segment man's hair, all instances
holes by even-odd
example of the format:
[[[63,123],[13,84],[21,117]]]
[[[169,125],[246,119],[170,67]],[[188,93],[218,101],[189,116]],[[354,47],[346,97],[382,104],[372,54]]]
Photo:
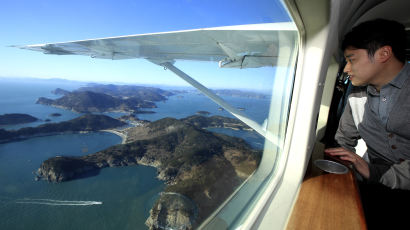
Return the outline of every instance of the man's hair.
[[[401,24],[395,21],[388,20],[384,19],[377,19],[365,22],[364,22],[353,28],[350,32],[346,34],[344,39],[342,43],[342,50],[344,51],[346,48],[351,47],[359,49],[366,49],[370,58],[373,58],[376,51],[383,46],[387,45],[392,47],[393,54],[398,60],[404,63],[406,60],[405,54],[406,38],[405,27]]]

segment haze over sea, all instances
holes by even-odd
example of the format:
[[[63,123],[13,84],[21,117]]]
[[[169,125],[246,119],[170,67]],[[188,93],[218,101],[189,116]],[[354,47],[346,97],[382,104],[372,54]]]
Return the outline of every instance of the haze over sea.
[[[102,169],[98,175],[57,184],[34,180],[33,172],[37,170],[43,161],[53,156],[80,156],[96,152],[117,144],[121,144],[121,138],[113,134],[104,132],[93,132],[95,133],[69,134],[33,138],[22,141],[0,144],[0,229],[62,229],[146,229],[144,222],[148,218],[150,209],[165,186],[163,182],[156,179],[156,168],[141,166],[136,166]],[[4,126],[0,128],[13,129],[30,126],[37,126],[44,123],[46,119],[56,122],[72,119],[81,115],[70,111],[43,105],[35,104],[38,97],[56,98],[61,96],[52,94],[51,91],[57,88],[73,90],[85,85],[86,83],[57,80],[8,80],[0,78],[0,115],[8,113],[27,113],[42,120],[22,125]],[[157,113],[149,114],[138,114],[139,118],[153,121],[165,117],[183,118],[195,114],[198,110],[207,111],[214,115],[231,116],[225,111],[218,110],[219,106],[204,96],[194,92],[190,92],[169,97],[167,101],[157,103],[158,108],[151,109]],[[270,99],[262,99],[231,97],[223,97],[234,106],[246,108],[246,113],[261,124],[267,116]],[[262,148],[263,140],[257,134],[243,131],[236,131],[224,129],[213,129],[211,130],[245,138],[254,148]],[[106,113],[111,116],[118,117],[121,113]],[[51,113],[59,113],[63,116],[51,117]]]

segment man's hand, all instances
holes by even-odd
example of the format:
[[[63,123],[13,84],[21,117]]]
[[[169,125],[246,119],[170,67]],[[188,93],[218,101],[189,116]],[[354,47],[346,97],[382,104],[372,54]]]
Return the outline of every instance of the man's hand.
[[[337,147],[339,148],[333,148],[325,149],[325,153],[331,156],[338,157],[342,160],[344,160],[352,163],[357,171],[365,178],[368,179],[370,175],[369,167],[366,161],[361,158],[360,156],[355,153],[341,147]]]

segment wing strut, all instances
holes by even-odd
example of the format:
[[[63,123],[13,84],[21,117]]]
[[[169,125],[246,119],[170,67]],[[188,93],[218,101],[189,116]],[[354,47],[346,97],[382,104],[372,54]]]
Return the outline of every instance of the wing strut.
[[[261,135],[277,145],[277,141],[269,131],[268,134],[264,128],[253,120],[249,118],[244,114],[237,109],[226,102],[220,97],[206,87],[201,84],[185,73],[173,65],[173,63],[169,62],[156,63],[155,61],[151,61],[154,63],[164,67],[164,68],[168,69],[194,87],[207,96],[216,103],[222,107],[240,120],[249,126]]]

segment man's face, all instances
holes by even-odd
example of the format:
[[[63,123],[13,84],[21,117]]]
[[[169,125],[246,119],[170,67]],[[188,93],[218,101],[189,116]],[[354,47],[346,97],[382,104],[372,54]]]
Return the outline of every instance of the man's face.
[[[344,53],[347,63],[343,71],[348,74],[353,85],[356,86],[364,86],[370,84],[377,74],[378,70],[378,66],[376,62],[370,58],[369,58],[367,50],[363,49],[358,49],[351,47],[345,49]]]

